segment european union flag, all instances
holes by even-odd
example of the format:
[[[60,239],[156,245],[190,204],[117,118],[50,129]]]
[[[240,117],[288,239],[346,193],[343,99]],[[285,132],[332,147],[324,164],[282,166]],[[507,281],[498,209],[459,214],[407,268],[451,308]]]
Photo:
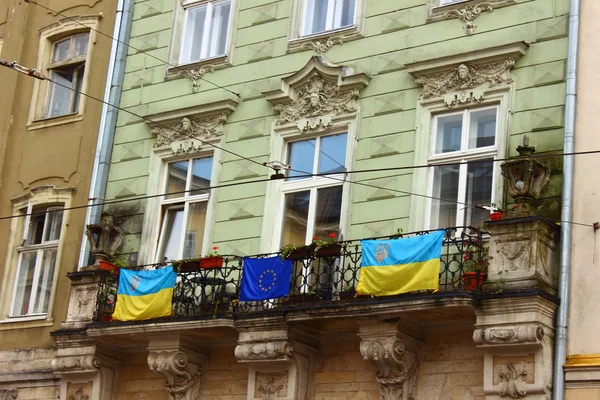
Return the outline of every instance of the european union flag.
[[[243,273],[240,294],[240,301],[258,301],[287,296],[289,292],[292,268],[292,262],[289,260],[285,260],[278,256],[267,258],[244,258]]]

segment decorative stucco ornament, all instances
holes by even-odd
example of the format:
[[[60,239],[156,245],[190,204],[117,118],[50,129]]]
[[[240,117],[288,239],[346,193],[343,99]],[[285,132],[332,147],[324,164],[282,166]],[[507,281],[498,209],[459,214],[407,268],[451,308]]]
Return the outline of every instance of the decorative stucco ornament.
[[[320,54],[322,54],[326,52],[334,46],[339,44],[343,44],[344,40],[343,37],[338,36],[334,36],[326,39],[318,40],[302,44],[301,48],[305,50],[313,50]]]
[[[68,400],[89,400],[90,398],[91,397],[87,394],[85,394],[83,389],[82,388],[78,388],[74,394],[70,395],[69,394]]]
[[[91,247],[91,251],[95,258],[95,264],[98,264],[99,260],[104,260],[109,261],[113,259],[117,250],[124,240],[124,236],[121,230],[116,224],[114,215],[109,213],[102,213],[100,223],[98,224],[90,224],[86,226],[86,235]]]
[[[158,126],[152,129],[152,134],[157,136],[154,147],[161,147],[171,145],[173,142],[192,139],[208,140],[222,136],[224,133],[224,129],[223,125],[226,119],[226,114],[223,113],[200,119],[192,117],[184,117],[179,122],[167,125]]]
[[[7,400],[16,399],[18,393],[16,389],[1,389],[0,392],[0,400]]]
[[[475,330],[473,336],[474,342],[478,345],[488,345],[492,346],[496,345],[515,344],[524,344],[528,345],[533,344],[543,345],[543,341],[545,334],[544,330],[539,324],[525,324],[521,325],[495,328],[480,328]]]
[[[255,361],[286,360],[293,357],[294,350],[291,343],[284,341],[272,341],[274,342],[258,343],[238,344],[235,349],[234,353],[237,360],[241,362]]]
[[[189,400],[196,399],[199,391],[199,384],[204,372],[203,366],[190,362],[185,352],[179,351],[151,351],[148,356],[147,360],[149,366],[152,371],[162,374],[166,379],[165,388],[169,394],[169,400]]]
[[[279,391],[283,389],[286,385],[287,375],[285,376],[260,376],[257,380],[256,384],[258,392],[261,392],[261,400],[276,400],[278,396]]]
[[[296,100],[287,103],[277,104],[273,109],[281,114],[276,122],[279,125],[297,121],[303,119],[319,117],[329,115],[337,115],[356,112],[357,108],[356,100],[359,95],[359,90],[355,88],[341,91],[336,82],[324,79],[321,75],[315,72],[309,80],[303,85],[297,88],[297,93]],[[308,122],[308,126],[313,125]]]
[[[499,377],[502,381],[502,388],[498,393],[500,397],[510,397],[516,399],[518,399],[526,396],[527,393],[523,390],[519,390],[518,383],[524,377],[528,374],[524,366],[516,366],[513,364],[507,364],[504,368],[502,372],[499,373]]]
[[[451,106],[458,103],[463,103],[474,100],[479,101],[483,98],[484,90],[475,90],[473,89],[489,88],[497,86],[501,84],[509,84],[513,82],[514,78],[510,71],[515,66],[515,61],[512,57],[503,61],[477,65],[465,64],[461,64],[450,71],[433,75],[420,77],[416,79],[416,83],[422,85],[423,89],[420,98],[424,99],[432,97],[444,97],[447,105]],[[443,96],[450,93],[453,94],[448,98]]]
[[[542,189],[549,181],[551,172],[549,168],[537,159],[531,157],[535,151],[535,147],[529,145],[529,139],[526,134],[523,139],[523,145],[517,147],[518,157],[502,163],[501,166],[502,173],[509,193],[518,205],[518,209],[513,213],[517,216],[525,216],[532,215],[531,204],[533,200],[538,198]]]
[[[214,65],[205,65],[196,69],[183,70],[177,73],[177,76],[187,78],[191,80],[190,86],[192,93],[198,93],[200,90],[200,82],[203,76],[208,72],[214,72]]]
[[[460,9],[451,10],[443,15],[448,18],[453,18],[462,20],[465,24],[464,28],[466,35],[472,35],[477,27],[474,21],[481,13],[486,11],[493,12],[493,3],[489,2],[482,2],[475,5],[470,5]]]

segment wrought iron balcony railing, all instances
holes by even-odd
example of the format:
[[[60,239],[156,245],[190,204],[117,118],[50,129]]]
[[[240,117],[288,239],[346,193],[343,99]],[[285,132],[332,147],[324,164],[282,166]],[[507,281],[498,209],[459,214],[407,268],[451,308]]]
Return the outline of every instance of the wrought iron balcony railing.
[[[257,302],[239,302],[238,298],[243,271],[243,256],[223,256],[223,265],[219,268],[198,270],[187,272],[178,271],[178,277],[172,300],[172,316],[162,319],[177,318],[231,318],[258,313],[283,312],[301,308],[351,303],[375,300],[369,296],[357,296],[355,290],[359,277],[362,251],[360,241],[346,241],[328,245],[317,250],[309,246],[297,249],[288,256],[293,262],[293,270],[288,297]],[[484,232],[468,227],[447,228],[442,251],[439,279],[439,292],[452,293],[481,289],[483,273],[478,271],[485,268],[487,255],[484,246]],[[100,271],[101,275],[96,307],[95,321],[110,321],[114,308],[118,286],[118,276],[108,271]],[[419,291],[408,294],[375,299],[381,301],[403,296],[416,296],[432,293],[431,291]],[[384,239],[407,237],[425,234],[428,230],[388,237]],[[463,276],[468,272],[473,272],[476,278],[475,285]],[[162,268],[162,263],[150,266],[134,267],[138,270]],[[262,254],[254,257],[268,257],[274,254]]]

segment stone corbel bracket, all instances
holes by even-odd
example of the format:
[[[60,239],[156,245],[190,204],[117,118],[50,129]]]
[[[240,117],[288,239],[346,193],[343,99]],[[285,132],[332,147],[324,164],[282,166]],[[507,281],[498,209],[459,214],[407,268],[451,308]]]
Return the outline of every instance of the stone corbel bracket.
[[[219,142],[224,134],[224,124],[228,115],[235,110],[239,100],[231,98],[211,103],[147,116],[152,133],[156,138],[154,145],[155,151],[165,151],[175,154],[194,153],[208,147],[205,142]]]
[[[208,359],[205,355],[179,345],[171,346],[152,345],[148,347],[149,353],[147,359],[148,365],[151,370],[164,376],[166,380],[165,387],[169,395],[169,400],[196,400],[199,393],[201,381],[208,363]]]
[[[268,101],[272,103],[275,111],[278,115],[275,121],[275,125],[296,125],[301,132],[313,131],[327,128],[338,117],[356,113],[358,109],[357,99],[361,90],[369,84],[370,77],[349,67],[331,64],[321,56],[314,56],[309,61],[300,71],[286,78],[282,79],[281,88],[277,90],[263,93]]]
[[[360,323],[359,337],[361,338],[360,351],[363,358],[371,362],[376,368],[376,379],[380,386],[381,399],[390,400],[412,400],[416,382],[419,363],[418,352],[422,342],[399,331],[395,324],[368,321]]]
[[[4,389],[0,390],[0,400],[7,400],[16,399],[18,394],[18,391],[15,389]]]
[[[458,19],[463,21],[465,33],[468,35],[474,34],[477,27],[474,21],[478,16],[484,12],[491,12],[495,9],[517,3],[516,0],[481,0],[470,2],[467,4],[462,3],[439,7],[439,0],[429,0],[432,5],[430,7],[429,20],[432,21],[448,19]]]
[[[417,84],[423,87],[422,91],[419,97],[422,102],[428,102],[443,101],[447,107],[473,102],[480,102],[488,92],[499,89],[503,89],[515,81],[511,71],[519,57],[525,54],[529,44],[522,42],[518,42],[507,45],[500,46],[473,52],[414,62],[406,65],[408,72],[413,75]]]

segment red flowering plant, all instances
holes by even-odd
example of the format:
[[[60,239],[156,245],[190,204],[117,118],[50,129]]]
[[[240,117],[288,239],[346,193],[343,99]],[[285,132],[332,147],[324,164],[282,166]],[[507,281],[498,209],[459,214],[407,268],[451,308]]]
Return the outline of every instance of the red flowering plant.
[[[337,243],[337,235],[334,233],[329,233],[328,238],[329,239],[324,240],[317,237],[313,237],[311,244],[315,246],[315,250],[319,250],[318,249],[326,246],[332,244]]]
[[[337,235],[334,233],[330,233],[328,239],[326,240],[319,239],[317,236],[313,237],[311,242],[309,245],[287,244],[283,246],[280,250],[281,256],[286,259],[294,250],[305,247],[309,247],[312,248],[312,251],[315,252],[319,249],[328,245],[337,243]]]
[[[204,256],[205,258],[212,257],[219,257],[220,255],[220,253],[218,251],[219,247],[217,246],[213,246],[211,250]]]
[[[478,271],[487,272],[489,264],[489,247],[485,244],[482,245],[480,254],[477,250],[479,249],[473,249],[473,244],[469,244],[464,252],[463,259],[464,259],[463,266],[463,272],[474,271]]]

